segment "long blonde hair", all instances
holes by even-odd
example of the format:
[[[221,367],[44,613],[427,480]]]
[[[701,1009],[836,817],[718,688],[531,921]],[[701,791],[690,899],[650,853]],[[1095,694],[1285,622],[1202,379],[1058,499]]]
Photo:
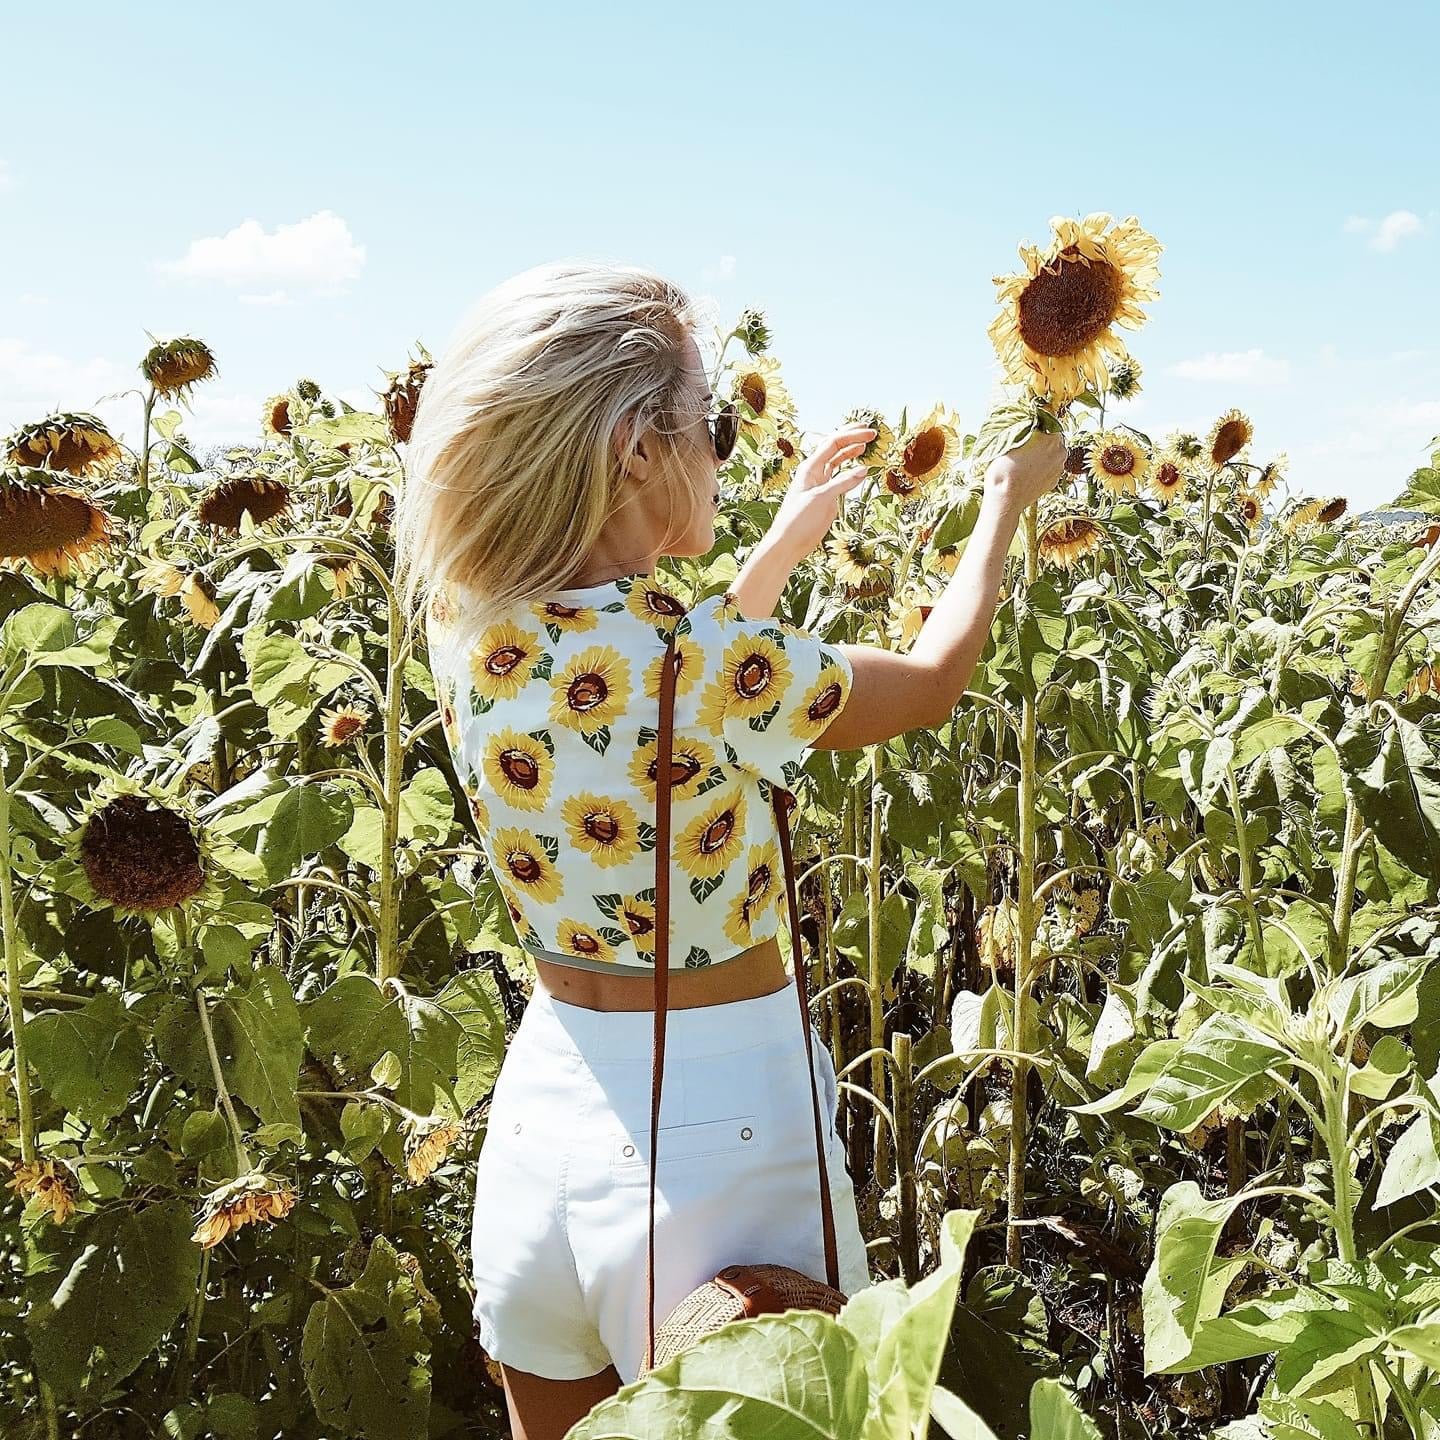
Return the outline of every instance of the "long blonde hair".
[[[459,609],[494,612],[571,584],[618,502],[624,466],[647,429],[664,437],[654,464],[669,514],[667,537],[675,538],[674,494],[679,477],[698,444],[672,438],[693,430],[703,407],[685,368],[685,339],[696,338],[701,313],[678,286],[647,270],[603,262],[561,261],[533,267],[496,286],[471,308],[424,382],[413,424],[395,522],[396,582],[406,614],[418,619],[441,589]],[[616,424],[627,415],[633,421],[621,452],[615,448]]]

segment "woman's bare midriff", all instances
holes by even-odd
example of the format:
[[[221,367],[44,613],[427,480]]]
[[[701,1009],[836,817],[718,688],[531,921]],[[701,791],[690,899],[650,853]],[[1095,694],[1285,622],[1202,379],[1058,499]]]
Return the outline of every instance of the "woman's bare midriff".
[[[667,983],[667,1008],[690,1008],[758,997],[781,989],[788,980],[778,944],[773,937],[735,956],[699,969],[671,969]],[[652,1010],[655,980],[651,974],[606,973],[534,957],[539,982],[554,999],[594,1010]]]

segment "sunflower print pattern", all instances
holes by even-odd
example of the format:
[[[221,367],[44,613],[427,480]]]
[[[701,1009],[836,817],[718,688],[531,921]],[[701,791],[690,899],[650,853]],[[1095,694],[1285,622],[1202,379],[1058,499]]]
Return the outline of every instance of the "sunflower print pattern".
[[[659,679],[667,638],[680,655],[670,784],[672,825],[670,965],[676,969],[718,963],[776,934],[785,916],[783,872],[771,803],[771,785],[795,791],[804,780],[803,758],[848,700],[853,672],[844,651],[787,622],[747,619],[728,593],[689,602],[670,579],[641,574],[552,594],[479,619],[458,602],[426,618],[432,674],[444,734],[502,904],[521,946],[547,957],[593,967],[652,969],[656,953],[655,865]]]

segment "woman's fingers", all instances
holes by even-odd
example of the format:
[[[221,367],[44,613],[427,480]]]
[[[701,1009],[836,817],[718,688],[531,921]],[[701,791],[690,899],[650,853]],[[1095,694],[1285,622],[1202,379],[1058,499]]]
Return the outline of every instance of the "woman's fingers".
[[[825,484],[831,477],[824,473],[827,467],[859,455],[870,442],[866,439],[861,439],[831,449],[826,446],[811,456],[808,463],[813,467],[811,485]]]
[[[833,461],[839,457],[841,451],[848,451],[857,443],[862,450],[878,433],[873,427],[855,425],[836,431],[818,446],[810,459],[822,466]]]

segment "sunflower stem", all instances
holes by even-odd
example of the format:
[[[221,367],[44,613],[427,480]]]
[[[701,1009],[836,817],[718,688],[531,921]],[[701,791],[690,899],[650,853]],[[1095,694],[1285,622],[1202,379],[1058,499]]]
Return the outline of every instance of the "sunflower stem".
[[[5,773],[4,754],[0,751],[0,927],[3,931],[7,1010],[11,1028],[15,1086],[17,1098],[22,1162],[35,1160],[33,1104],[26,1052],[24,1005],[21,978],[20,936],[14,902],[10,815],[10,786]]]
[[[867,909],[867,936],[869,955],[870,984],[869,988],[870,1046],[877,1052],[884,1049],[884,981],[880,951],[882,886],[881,881],[882,842],[880,777],[883,766],[884,745],[875,745],[871,754],[871,780],[869,806],[869,862],[866,879]],[[886,1133],[878,1112],[874,1121],[873,1158],[876,1181],[884,1188],[891,1183],[890,1150]],[[871,1058],[871,1090],[877,1096],[884,1094],[885,1077],[881,1056],[876,1052]]]
[[[201,987],[197,984],[193,990],[217,1094],[230,1128],[240,1175],[248,1173],[253,1166],[223,1073],[208,1010]],[[190,948],[191,942],[188,920],[182,908],[177,911],[176,927],[179,952],[183,960]]]
[[[401,741],[404,672],[410,651],[403,629],[402,617],[393,591],[387,588],[389,654],[386,669],[384,718],[380,861],[379,925],[376,939],[377,979],[382,985],[397,974],[400,967],[399,940],[399,877],[395,861],[399,827],[400,795],[404,754]]]

